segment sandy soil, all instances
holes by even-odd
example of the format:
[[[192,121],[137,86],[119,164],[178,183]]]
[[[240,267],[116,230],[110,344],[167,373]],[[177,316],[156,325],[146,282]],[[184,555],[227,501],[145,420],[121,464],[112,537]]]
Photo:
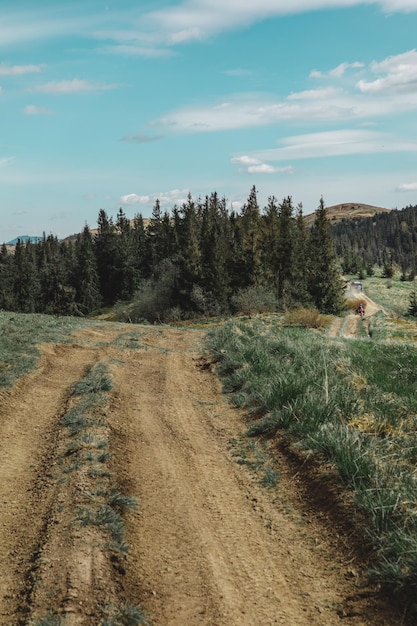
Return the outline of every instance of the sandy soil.
[[[203,356],[203,335],[200,331],[103,323],[99,330],[83,331],[72,344],[44,346],[37,370],[0,396],[0,451],[1,457],[0,508],[0,623],[5,626],[31,624],[52,612],[65,616],[65,625],[96,626],[101,623],[103,606],[141,606],[152,626],[314,625],[332,626],[337,624],[387,626],[402,624],[401,615],[365,581],[366,557],[361,550],[362,542],[349,523],[349,507],[331,472],[303,465],[280,441],[271,449],[280,478],[275,488],[261,487],[258,475],[237,461],[236,450],[245,445],[244,415],[227,403],[212,367]],[[121,491],[136,498],[140,507],[125,514],[125,538],[131,549],[125,557],[107,552],[96,529],[82,526],[74,520],[75,507],[86,498],[87,477],[76,471],[64,479],[59,460],[63,444],[60,420],[71,404],[70,387],[96,362],[107,362],[114,384],[105,413],[112,455],[109,468]]]

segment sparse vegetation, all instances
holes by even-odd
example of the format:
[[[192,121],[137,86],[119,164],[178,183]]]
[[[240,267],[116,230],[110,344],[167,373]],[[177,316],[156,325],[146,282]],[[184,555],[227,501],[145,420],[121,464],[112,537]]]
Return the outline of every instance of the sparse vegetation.
[[[72,332],[85,323],[74,318],[56,317],[32,314],[24,315],[10,313],[0,310],[0,388],[10,386],[18,378],[22,376],[35,367],[39,356],[38,344],[45,342],[67,342]]]
[[[109,606],[103,607],[102,611],[103,613],[103,618],[99,626],[137,626],[141,625],[146,626],[150,626],[143,612],[137,607],[127,604],[120,607]]]

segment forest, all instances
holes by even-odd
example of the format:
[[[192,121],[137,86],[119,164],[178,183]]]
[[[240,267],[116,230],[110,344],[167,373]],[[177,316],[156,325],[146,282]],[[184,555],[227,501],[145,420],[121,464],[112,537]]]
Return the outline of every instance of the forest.
[[[140,213],[130,220],[120,208],[115,219],[100,209],[94,234],[88,225],[71,241],[60,241],[53,235],[45,236],[37,243],[18,241],[13,255],[3,244],[0,254],[0,310],[86,316],[124,302],[134,302],[134,321],[172,321],[200,315],[230,314],[254,305],[260,310],[288,309],[297,306],[314,307],[324,313],[338,313],[343,305],[343,287],[324,201],[320,198],[312,228],[306,228],[301,205],[295,208],[290,196],[279,202],[272,196],[262,211],[258,204],[256,187],[252,187],[248,198],[239,213],[227,210],[226,200],[214,192],[203,199],[194,200],[190,195],[185,203],[169,212],[161,209],[159,201],[155,202],[150,220],[146,224]]]
[[[416,274],[417,264],[417,206],[408,206],[401,210],[393,210],[389,212],[379,213],[371,218],[364,218],[344,219],[333,225],[331,230],[335,245],[336,253],[341,262],[342,271],[353,274],[371,270],[376,265],[382,268],[387,278],[395,271],[401,271],[402,280],[413,280]]]

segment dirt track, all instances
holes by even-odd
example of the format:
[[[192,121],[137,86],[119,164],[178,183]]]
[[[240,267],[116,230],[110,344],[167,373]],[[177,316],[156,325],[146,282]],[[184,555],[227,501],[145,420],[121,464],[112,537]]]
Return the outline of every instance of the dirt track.
[[[45,345],[37,371],[0,396],[0,451],[2,462],[0,490],[0,623],[5,626],[29,624],[53,611],[65,616],[65,624],[100,625],[99,606],[106,604],[141,605],[153,626],[312,625],[398,625],[402,621],[364,581],[363,564],[326,502],[321,509],[308,500],[311,490],[294,462],[282,455],[276,457],[281,479],[273,490],[260,486],[259,477],[236,461],[230,441],[241,442],[245,429],[243,415],[226,402],[214,373],[202,358],[202,335],[199,331],[106,324],[99,329],[83,331],[72,345]],[[82,479],[63,481],[57,458],[61,445],[59,420],[68,408],[70,386],[85,375],[88,365],[106,361],[115,385],[105,411],[112,454],[110,469],[121,489],[138,500],[139,508],[125,515],[126,540],[130,547],[128,556],[109,559],[92,527],[83,528],[73,522],[74,502],[87,489]]]

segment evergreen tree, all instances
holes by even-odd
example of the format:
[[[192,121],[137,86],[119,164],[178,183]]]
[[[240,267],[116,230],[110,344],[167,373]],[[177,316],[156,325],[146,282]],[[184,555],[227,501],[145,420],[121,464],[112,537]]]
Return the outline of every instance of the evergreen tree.
[[[334,245],[330,230],[330,224],[327,218],[327,211],[322,197],[319,206],[315,212],[315,218],[310,237],[309,272],[309,292],[317,309],[324,313],[335,314],[340,313],[343,307],[344,302],[343,293],[343,285],[339,271],[336,262],[336,257]]]
[[[242,257],[243,263],[244,280],[247,285],[257,285],[261,283],[262,273],[261,233],[260,226],[260,212],[257,199],[257,190],[253,185],[247,201],[243,207],[239,223],[241,234]]]
[[[73,274],[73,284],[76,290],[76,299],[79,309],[82,314],[88,314],[98,309],[101,304],[100,286],[95,253],[93,236],[87,224],[77,238],[75,246],[75,251],[76,263]]]
[[[14,304],[15,304],[13,287],[14,283],[13,274],[13,256],[9,253],[5,244],[3,244],[0,253],[0,309],[11,311],[14,309]]]
[[[154,205],[150,222],[146,230],[146,245],[148,264],[151,273],[154,274],[162,261],[171,257],[173,253],[173,244],[174,234],[170,216],[168,212],[161,212],[160,202],[157,198]]]
[[[184,309],[191,309],[192,301],[191,296],[194,285],[198,284],[201,278],[201,265],[200,232],[201,228],[198,209],[190,193],[185,204],[183,204],[179,212],[181,219],[179,223],[179,229],[176,233],[179,249],[176,262],[179,268],[178,297],[178,304]]]
[[[228,301],[230,293],[230,287],[231,277],[230,273],[231,259],[231,251],[230,247],[231,235],[230,223],[228,218],[225,198],[220,199],[215,191],[210,197],[206,197],[202,210],[200,251],[201,249],[201,279],[200,284],[203,290],[203,296],[204,302],[202,306],[206,312],[223,312],[228,310]]]
[[[279,219],[279,231],[277,243],[277,295],[280,302],[283,298],[284,292],[292,293],[292,285],[294,277],[294,260],[295,226],[295,222],[293,214],[293,207],[291,197],[286,197],[280,205],[278,213]]]
[[[308,258],[309,242],[309,234],[306,228],[303,212],[303,207],[300,202],[297,207],[295,222],[295,227],[293,253],[292,276],[291,284],[289,292],[291,296],[291,303],[306,306],[311,303],[311,298],[308,292],[308,272],[306,266],[306,259]]]
[[[263,280],[264,284],[272,288],[276,293],[278,292],[279,272],[279,250],[278,245],[280,228],[279,223],[279,211],[277,201],[275,196],[270,196],[262,218],[261,227],[261,247],[262,269]]]
[[[135,269],[134,244],[134,240],[130,221],[126,216],[121,207],[117,215],[116,226],[116,230],[118,234],[117,243],[117,248],[116,269],[118,285],[117,295],[117,299],[126,300],[131,299],[138,284],[138,275]]]
[[[142,215],[139,213],[134,216],[132,231],[132,247],[133,265],[135,270],[136,278],[139,284],[140,279],[150,274],[150,270],[146,253],[146,236],[144,222]]]
[[[117,264],[118,248],[117,233],[112,218],[108,216],[105,210],[100,209],[97,222],[98,229],[94,239],[94,244],[100,288],[100,292],[105,305],[112,305],[117,299],[119,290]]]
[[[19,238],[15,248],[13,268],[14,285],[13,285],[15,304],[17,311],[27,313],[36,312],[39,299],[39,284],[33,246],[29,240],[25,246]]]

